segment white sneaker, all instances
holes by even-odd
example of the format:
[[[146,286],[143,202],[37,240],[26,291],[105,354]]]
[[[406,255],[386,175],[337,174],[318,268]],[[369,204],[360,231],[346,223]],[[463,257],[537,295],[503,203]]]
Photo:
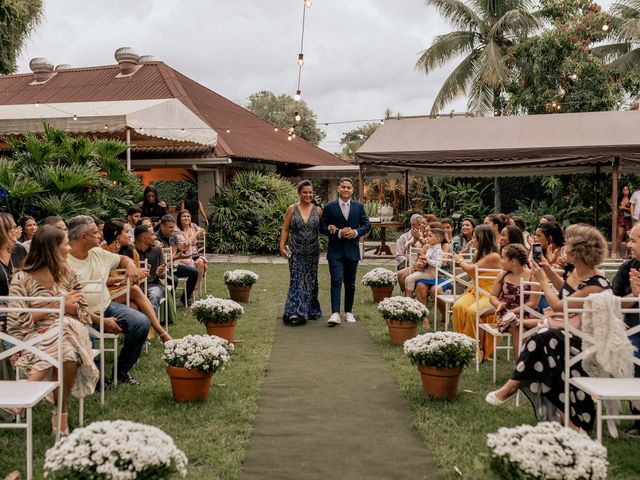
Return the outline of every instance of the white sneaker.
[[[355,323],[356,321],[355,317],[354,316],[351,312],[346,312],[345,315],[345,319],[347,323]]]
[[[332,327],[333,326],[340,324],[341,322],[339,313],[333,313],[330,317],[327,322],[328,326]]]

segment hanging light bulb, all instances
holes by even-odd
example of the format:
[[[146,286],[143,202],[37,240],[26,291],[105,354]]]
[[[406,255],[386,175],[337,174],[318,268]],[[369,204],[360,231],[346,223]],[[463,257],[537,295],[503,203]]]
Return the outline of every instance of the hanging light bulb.
[[[573,74],[570,76],[571,80],[576,81],[578,80],[578,78],[577,74],[573,73],[575,74]]]
[[[183,128],[181,128],[181,133],[185,133],[185,129]]]
[[[74,114],[73,116],[73,120],[76,121],[78,119],[77,115]]]
[[[144,127],[142,127],[138,130],[142,133],[144,132]]]
[[[38,107],[40,106],[40,103],[37,101],[36,100],[35,106]]]
[[[288,141],[292,141],[292,136],[290,135],[288,135]]]
[[[602,29],[605,33],[606,32],[610,29],[609,28],[608,24],[604,24],[602,27]]]
[[[297,64],[301,67],[304,65],[304,55],[303,53],[299,53],[298,58]]]
[[[298,112],[295,112],[295,117],[294,117],[296,122],[300,122],[301,121],[301,117]]]
[[[296,92],[295,97],[294,95],[294,100],[296,101],[300,101],[301,97],[301,90],[298,89]]]
[[[276,132],[280,131],[279,130],[278,127],[275,127],[274,130]]]
[[[310,0],[304,0],[304,5],[306,8],[310,8],[312,4],[312,1]]]
[[[106,123],[104,126],[105,131],[106,130],[108,130],[108,126]]]
[[[294,134],[296,133],[292,134],[292,139],[295,139],[296,138],[296,134]]]
[[[380,122],[381,125],[384,125],[384,119],[381,119]]]
[[[231,130],[228,128],[226,129],[226,133],[230,133]]]

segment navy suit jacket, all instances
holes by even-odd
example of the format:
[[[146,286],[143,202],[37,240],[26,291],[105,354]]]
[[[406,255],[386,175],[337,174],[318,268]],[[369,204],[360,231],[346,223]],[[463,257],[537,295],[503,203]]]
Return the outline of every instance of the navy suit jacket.
[[[337,199],[326,204],[324,208],[320,223],[320,231],[329,238],[327,258],[330,259],[346,258],[353,261],[360,261],[360,252],[359,245],[360,237],[369,232],[371,227],[368,217],[365,212],[363,204],[353,200],[350,201],[349,219],[345,219]],[[345,227],[349,227],[357,231],[358,236],[353,239],[339,238],[338,231]],[[335,225],[339,230],[332,234],[328,232],[328,225]]]

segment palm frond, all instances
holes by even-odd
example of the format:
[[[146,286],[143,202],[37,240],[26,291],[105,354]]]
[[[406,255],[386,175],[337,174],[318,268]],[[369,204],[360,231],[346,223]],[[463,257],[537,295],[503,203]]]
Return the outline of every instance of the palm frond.
[[[445,64],[450,60],[460,55],[465,54],[473,50],[475,44],[482,40],[477,33],[468,31],[457,31],[442,35],[435,37],[431,46],[422,52],[416,64],[416,68],[427,74],[433,70]]]
[[[475,50],[466,57],[462,61],[445,80],[436,97],[433,103],[431,111],[431,115],[436,115],[441,110],[450,102],[462,94],[465,93],[474,76],[475,69],[474,65],[478,55],[478,50]]]
[[[527,11],[519,9],[515,9],[507,12],[496,21],[491,27],[487,35],[488,38],[495,38],[499,35],[506,36],[525,35],[542,27],[542,23],[536,15]]]
[[[501,90],[504,85],[510,80],[509,70],[505,63],[505,57],[501,48],[497,45],[495,41],[491,40],[487,44],[480,57],[478,64],[478,74],[477,79],[481,84],[486,85],[493,89]]]
[[[482,115],[494,111],[494,93],[492,88],[485,84],[479,81],[474,81],[471,85],[471,89],[468,96],[468,102],[467,107],[470,112],[476,112]]]
[[[624,55],[629,52],[631,48],[631,44],[625,42],[623,43],[616,43],[601,45],[591,48],[591,53],[595,56],[601,58],[606,62],[609,63]]]
[[[638,69],[640,65],[640,48],[635,48],[627,53],[617,58],[617,59],[609,64],[623,73],[630,72]]]
[[[482,21],[475,11],[465,3],[459,0],[426,0],[427,5],[431,5],[454,26],[462,30],[477,30]]]

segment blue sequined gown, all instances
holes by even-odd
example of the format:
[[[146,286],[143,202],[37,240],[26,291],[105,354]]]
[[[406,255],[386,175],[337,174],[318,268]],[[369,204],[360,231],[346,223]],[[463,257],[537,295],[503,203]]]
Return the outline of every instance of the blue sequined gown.
[[[289,260],[290,282],[288,294],[284,310],[283,319],[287,320],[294,315],[306,320],[314,320],[321,317],[322,313],[318,299],[318,281],[317,276],[320,251],[320,246],[318,236],[320,218],[316,207],[312,208],[309,218],[305,224],[297,205],[296,205],[291,219],[288,243],[291,253]]]

